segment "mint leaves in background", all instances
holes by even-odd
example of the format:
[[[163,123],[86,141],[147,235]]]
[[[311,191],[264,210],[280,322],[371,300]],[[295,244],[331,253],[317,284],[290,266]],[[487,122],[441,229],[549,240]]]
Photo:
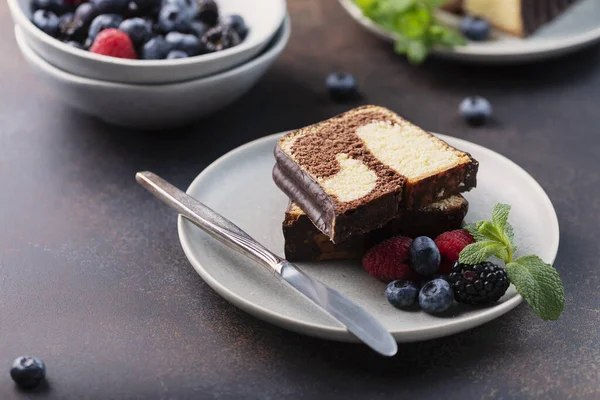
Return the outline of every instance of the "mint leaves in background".
[[[536,314],[544,320],[557,320],[564,309],[564,290],[559,274],[551,265],[546,263],[537,256],[529,255],[513,259],[516,248],[514,244],[514,235],[512,227],[508,221],[510,206],[503,204],[497,204],[493,210],[491,221],[482,221],[466,226],[465,229],[471,233],[476,242],[465,247],[460,254],[459,263],[474,264],[484,262],[493,255],[505,262],[505,269],[511,282],[519,293],[530,305]]]
[[[446,0],[353,0],[366,16],[384,29],[395,33],[397,37],[395,48],[396,52],[405,55],[411,63],[418,64],[424,61],[432,47],[436,46],[451,47],[466,44],[465,40],[460,33],[437,22],[434,15],[435,10],[444,4]]]

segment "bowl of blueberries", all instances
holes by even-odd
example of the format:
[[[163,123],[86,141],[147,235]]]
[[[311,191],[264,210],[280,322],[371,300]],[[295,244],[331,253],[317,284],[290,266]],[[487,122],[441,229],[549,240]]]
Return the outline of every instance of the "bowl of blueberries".
[[[15,26],[15,35],[22,54],[38,77],[48,85],[62,101],[73,108],[102,120],[110,124],[128,128],[151,130],[167,129],[190,124],[223,108],[235,101],[252,88],[275,61],[285,48],[291,33],[291,24],[288,16],[279,30],[261,53],[249,61],[228,70],[205,77],[181,82],[161,84],[137,84],[112,82],[82,77],[62,70],[45,60],[30,47],[20,26]]]
[[[121,83],[142,84],[167,84],[205,77],[233,68],[251,60],[263,51],[284,22],[286,14],[286,0],[263,0],[259,1],[237,0],[7,0],[15,23],[21,30],[27,45],[38,55],[57,68],[81,77]]]

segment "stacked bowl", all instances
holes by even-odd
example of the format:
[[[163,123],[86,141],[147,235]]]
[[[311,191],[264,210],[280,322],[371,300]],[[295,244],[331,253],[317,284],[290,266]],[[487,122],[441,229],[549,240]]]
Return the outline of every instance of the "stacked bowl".
[[[218,51],[199,51],[199,55],[170,59],[131,59],[111,57],[75,47],[47,34],[32,22],[32,4],[54,4],[72,0],[7,0],[15,25],[15,35],[20,50],[37,75],[49,85],[65,103],[81,111],[115,125],[144,129],[161,129],[184,125],[218,110],[232,103],[248,91],[263,75],[285,48],[291,32],[290,20],[287,15],[285,0],[217,0],[220,18],[216,25],[222,25],[224,16],[241,15],[248,31],[238,45]],[[170,0],[151,0],[163,5]],[[201,42],[207,39],[200,34],[198,38]],[[161,36],[160,27],[153,27]],[[188,0],[201,2],[206,0]],[[101,1],[94,2],[101,5]]]

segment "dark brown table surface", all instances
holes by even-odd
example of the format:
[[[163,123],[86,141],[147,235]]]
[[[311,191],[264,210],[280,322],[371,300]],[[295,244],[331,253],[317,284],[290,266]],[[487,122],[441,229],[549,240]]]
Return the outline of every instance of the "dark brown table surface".
[[[293,32],[288,48],[264,78],[245,98],[210,118],[185,129],[150,134],[111,127],[69,109],[35,78],[16,47],[6,2],[0,5],[0,313],[0,399],[224,399],[228,398],[435,399],[600,399],[600,167],[600,48],[595,47],[556,61],[517,67],[478,67],[432,61],[416,69],[394,55],[389,46],[364,32],[331,0],[290,0]],[[244,314],[211,290],[192,269],[179,245],[175,214],[134,183],[135,171],[151,169],[184,189],[200,171],[222,154],[254,138],[312,123],[366,102],[387,106],[427,129],[471,140],[504,154],[530,172],[547,191],[557,211],[561,230],[561,244],[556,265],[566,286],[566,311],[558,322],[542,323],[525,304],[499,319],[465,333],[429,342],[400,345],[398,356],[386,360],[360,345],[328,342],[291,333]],[[11,361],[21,354],[36,354],[48,363],[48,385],[33,393],[18,392],[8,374]],[[364,98],[355,104],[335,104],[327,98],[323,82],[327,72],[345,69],[355,74]],[[461,98],[474,94],[485,95],[495,107],[495,121],[482,129],[468,128],[456,114]]]

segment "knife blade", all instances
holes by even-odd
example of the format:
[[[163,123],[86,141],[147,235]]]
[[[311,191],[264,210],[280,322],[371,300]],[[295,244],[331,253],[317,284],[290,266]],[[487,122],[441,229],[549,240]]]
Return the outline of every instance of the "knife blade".
[[[342,324],[354,335],[364,343],[377,352],[385,356],[394,356],[397,351],[397,343],[389,332],[371,314],[336,290],[309,276],[288,261],[276,255],[255,240],[234,224],[202,203],[188,195],[152,172],[145,171],[136,173],[136,180],[144,187],[167,205],[173,208],[181,215],[213,237],[229,247],[247,256],[270,270]]]

